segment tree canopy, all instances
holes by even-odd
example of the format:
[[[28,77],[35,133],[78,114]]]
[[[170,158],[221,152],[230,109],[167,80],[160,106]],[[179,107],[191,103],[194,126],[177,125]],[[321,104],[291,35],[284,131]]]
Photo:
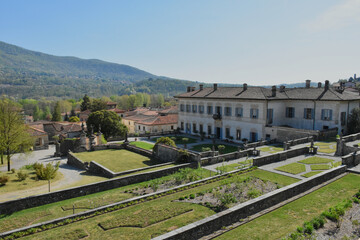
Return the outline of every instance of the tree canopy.
[[[84,111],[90,109],[91,105],[91,102],[89,97],[85,94],[83,98],[83,102],[82,102],[80,107],[81,111]]]
[[[10,169],[10,162],[12,155],[16,153],[28,151],[33,144],[33,140],[29,133],[28,128],[24,123],[21,114],[20,115],[21,110],[17,104],[7,99],[4,98],[0,100],[0,150],[1,160],[3,161],[4,153],[7,157],[8,172]]]
[[[97,111],[90,114],[88,119],[87,122],[87,127],[89,132],[93,131],[94,132],[98,132],[101,127],[101,131],[104,135],[105,139],[107,139],[111,136],[124,136],[127,131],[127,130],[126,126],[121,123],[121,118],[114,112],[103,110],[99,111]]]
[[[61,114],[61,110],[59,101],[55,103],[54,109],[52,115],[52,119],[50,120],[55,121],[61,121],[62,119]]]
[[[348,127],[348,132],[351,134],[360,132],[360,108],[354,108],[351,112],[349,116]]]

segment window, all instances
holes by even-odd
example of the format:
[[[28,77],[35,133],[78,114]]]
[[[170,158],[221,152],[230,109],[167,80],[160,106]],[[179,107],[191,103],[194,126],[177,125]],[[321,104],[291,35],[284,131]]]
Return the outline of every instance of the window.
[[[181,122],[181,130],[184,130],[184,122]]]
[[[207,130],[209,137],[212,133],[212,129],[211,125],[208,125],[208,132]]]
[[[180,104],[180,111],[183,112],[184,112],[184,104]]]
[[[192,112],[195,113],[197,112],[197,105],[192,105]]]
[[[236,107],[235,113],[236,117],[242,117],[243,115],[243,108],[238,107],[237,109]]]
[[[232,108],[230,107],[225,107],[225,116],[231,116],[232,114]]]
[[[341,112],[341,126],[347,125],[346,124],[346,112]]]
[[[141,129],[139,125],[138,127],[139,131]]]
[[[222,113],[222,108],[220,106],[216,106],[216,114],[221,115]]]
[[[143,127],[143,131],[145,131],[145,127]]]
[[[310,108],[304,108],[304,119],[314,119],[314,109]]]
[[[286,118],[294,118],[295,116],[295,109],[292,107],[287,107],[286,110]]]
[[[171,126],[171,130],[174,130],[174,126],[172,124]]]
[[[191,123],[186,123],[186,131],[189,132],[190,132],[191,129],[189,128],[191,127],[190,124]]]
[[[254,108],[250,109],[250,118],[257,119],[259,116],[259,110],[257,109],[252,109]]]
[[[241,131],[242,130],[238,129],[236,131],[236,140],[241,140]]]
[[[190,112],[190,105],[187,104],[186,107],[186,112]]]
[[[199,132],[202,133],[203,133],[203,124],[200,124],[199,127]]]
[[[256,132],[250,132],[250,141],[253,142],[257,142],[258,138],[258,136]]]
[[[328,121],[332,120],[332,110],[330,109],[322,109],[321,118],[323,120]]]
[[[196,133],[197,133],[196,124],[197,123],[193,123],[193,132]]]
[[[204,106],[203,105],[199,105],[199,113],[202,113],[200,114],[204,113]]]
[[[225,128],[225,136],[226,138],[230,138],[230,128]]]
[[[273,109],[268,109],[267,112],[267,124],[272,124],[273,122]]]
[[[207,106],[207,114],[212,115],[213,113],[213,107],[211,106]]]

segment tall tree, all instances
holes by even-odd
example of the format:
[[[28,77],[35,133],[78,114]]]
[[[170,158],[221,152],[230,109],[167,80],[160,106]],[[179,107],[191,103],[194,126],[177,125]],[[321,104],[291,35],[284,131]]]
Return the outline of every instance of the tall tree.
[[[355,133],[359,133],[360,131],[360,108],[354,108],[351,112],[349,116],[348,127],[348,133],[352,134]]]
[[[90,110],[93,112],[104,110],[106,110],[107,105],[105,100],[99,99],[93,99],[92,103],[91,104]]]
[[[10,171],[10,162],[11,158],[15,153],[22,152],[29,150],[32,145],[33,147],[33,140],[28,131],[28,127],[24,123],[21,114],[20,115],[21,110],[17,104],[9,100],[4,98],[0,100],[0,141],[2,153],[1,155],[5,154],[7,158],[8,171]]]
[[[127,131],[127,130],[126,126],[121,123],[121,118],[114,112],[103,110],[99,111],[93,112],[89,115],[89,117],[87,121],[87,125],[88,131],[98,132],[100,127],[101,127],[101,131],[104,135],[105,139],[108,139],[108,137],[113,136],[124,136]]]
[[[70,117],[75,117],[76,115],[75,110],[73,108],[70,113]]]
[[[42,113],[38,105],[36,105],[33,110],[33,117],[34,121],[37,121],[41,119],[42,115]]]
[[[52,121],[61,121],[62,119],[61,114],[60,103],[58,102],[56,102],[52,115]]]
[[[83,102],[82,102],[80,107],[81,111],[84,111],[90,109],[91,105],[91,102],[89,97],[85,94],[85,96],[83,98]]]

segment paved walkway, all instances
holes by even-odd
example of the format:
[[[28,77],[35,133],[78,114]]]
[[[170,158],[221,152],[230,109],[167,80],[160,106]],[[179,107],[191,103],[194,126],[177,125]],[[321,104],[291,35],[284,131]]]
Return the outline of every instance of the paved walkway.
[[[51,191],[63,188],[68,185],[70,185],[77,181],[81,180],[82,177],[80,173],[84,170],[80,170],[69,165],[67,165],[67,158],[53,157],[55,150],[55,146],[50,144],[49,149],[36,151],[32,152],[28,154],[16,154],[12,157],[11,162],[12,160],[11,168],[20,169],[22,166],[32,164],[38,162],[45,164],[50,162],[54,164],[58,161],[60,161],[59,172],[63,173],[63,178],[59,181],[55,182],[51,184]],[[48,192],[48,186],[49,185],[45,184],[42,186],[28,189],[24,190],[6,193],[2,193],[0,196],[0,202],[24,197]],[[7,166],[0,168],[0,171],[7,171]]]

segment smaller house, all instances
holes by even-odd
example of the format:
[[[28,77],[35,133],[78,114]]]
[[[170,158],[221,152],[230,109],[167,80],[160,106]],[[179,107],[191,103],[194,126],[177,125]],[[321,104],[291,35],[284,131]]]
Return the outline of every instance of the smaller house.
[[[79,113],[79,118],[81,122],[86,121],[88,120],[89,116],[91,113],[92,112],[88,109]]]
[[[49,147],[49,141],[48,134],[44,131],[35,127],[29,126],[29,128],[28,130],[32,138],[33,136],[34,140],[34,143],[33,150],[37,150],[48,149]]]

